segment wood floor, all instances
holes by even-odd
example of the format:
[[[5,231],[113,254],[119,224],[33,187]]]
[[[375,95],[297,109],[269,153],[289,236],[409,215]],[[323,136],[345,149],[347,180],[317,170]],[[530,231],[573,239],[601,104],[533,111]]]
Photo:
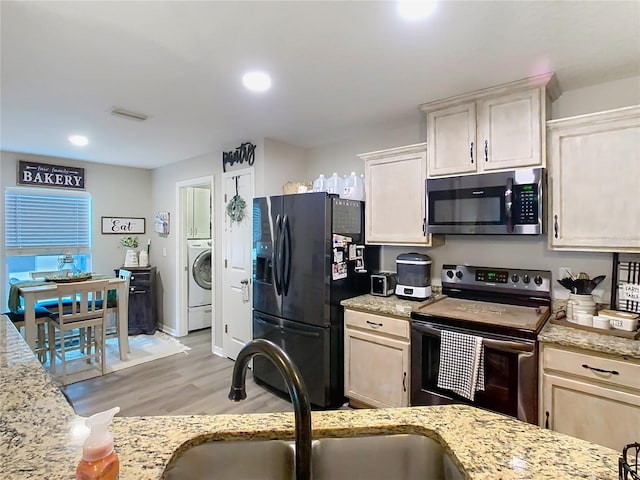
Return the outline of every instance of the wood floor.
[[[192,349],[185,354],[178,354],[66,386],[61,388],[73,405],[77,414],[85,416],[116,406],[121,408],[119,416],[143,416],[242,413],[260,413],[292,411],[292,406],[290,402],[255,384],[249,369],[246,382],[247,398],[240,402],[231,402],[228,397],[234,361],[211,354],[211,336],[209,328],[178,339]]]

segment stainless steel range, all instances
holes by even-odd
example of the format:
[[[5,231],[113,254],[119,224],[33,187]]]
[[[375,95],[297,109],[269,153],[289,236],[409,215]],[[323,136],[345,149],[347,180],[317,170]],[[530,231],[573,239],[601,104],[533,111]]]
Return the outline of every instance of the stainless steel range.
[[[530,423],[537,424],[538,397],[537,392],[538,352],[537,335],[551,314],[551,271],[450,265],[444,264],[441,272],[443,297],[433,302],[426,302],[411,313],[411,405],[432,405],[454,403],[468,403],[512,416]],[[484,390],[476,392],[472,401],[437,385],[441,356],[441,339],[443,331],[455,332],[482,338],[482,373],[484,377]]]

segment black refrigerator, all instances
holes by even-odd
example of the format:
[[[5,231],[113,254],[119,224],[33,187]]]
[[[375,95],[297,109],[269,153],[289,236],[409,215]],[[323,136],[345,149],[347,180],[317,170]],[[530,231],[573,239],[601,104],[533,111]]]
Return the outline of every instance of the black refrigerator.
[[[328,408],[339,406],[345,401],[343,389],[343,312],[340,301],[369,291],[370,276],[366,270],[377,266],[379,252],[364,248],[364,203],[359,201],[342,199],[335,195],[320,192],[255,198],[253,204],[253,338],[266,338],[281,347],[291,358],[301,373],[312,404],[319,407]],[[256,355],[253,362],[253,374],[256,382],[282,392],[288,392],[280,373],[269,360]]]

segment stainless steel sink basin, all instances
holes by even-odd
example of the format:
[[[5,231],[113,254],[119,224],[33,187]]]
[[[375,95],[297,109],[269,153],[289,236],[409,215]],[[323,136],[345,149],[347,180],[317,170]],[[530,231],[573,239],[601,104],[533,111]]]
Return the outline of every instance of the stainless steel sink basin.
[[[344,479],[355,480],[386,480],[390,479],[399,480],[456,480],[464,478],[437,441],[421,435],[398,434],[400,435],[390,435],[319,439],[312,444],[312,474],[314,480]]]
[[[460,480],[464,478],[438,442],[421,435],[400,434],[317,439],[312,442],[311,464],[313,480],[390,480]],[[186,480],[207,479],[230,480],[295,480],[294,462],[295,447],[292,441],[271,440],[267,441],[224,441],[210,442],[190,448],[168,465],[163,478]]]
[[[197,480],[201,479],[238,480],[294,480],[294,461],[295,453],[292,442],[276,440],[266,441],[218,441],[201,444],[188,449],[166,467],[163,478],[174,480]]]

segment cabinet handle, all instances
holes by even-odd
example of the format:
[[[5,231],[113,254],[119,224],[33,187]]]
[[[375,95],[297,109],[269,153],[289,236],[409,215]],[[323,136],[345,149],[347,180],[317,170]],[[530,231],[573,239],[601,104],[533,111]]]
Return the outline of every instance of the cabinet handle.
[[[555,215],[554,218],[554,237],[557,238],[558,238],[558,215]]]
[[[595,372],[602,373],[606,373],[614,375],[619,375],[619,372],[614,370],[606,370],[594,367],[592,367],[586,364],[582,364],[583,369],[584,368],[589,369]]]
[[[470,145],[470,159],[472,165],[474,162],[473,156],[473,152],[474,142],[471,142]]]
[[[402,381],[403,387],[403,391],[405,392],[407,391],[406,386],[406,379],[407,375],[405,371],[403,374],[403,383]]]
[[[368,320],[367,319],[366,323],[375,327],[382,327],[383,325],[383,323],[378,323],[372,322]]]
[[[548,429],[549,429],[549,417],[550,415],[548,411],[546,411],[545,414],[546,419],[545,422],[545,428]]]
[[[485,140],[484,144],[485,162],[488,162],[488,140]]]
[[[426,236],[426,218],[423,217],[423,225],[422,223],[423,236]]]

